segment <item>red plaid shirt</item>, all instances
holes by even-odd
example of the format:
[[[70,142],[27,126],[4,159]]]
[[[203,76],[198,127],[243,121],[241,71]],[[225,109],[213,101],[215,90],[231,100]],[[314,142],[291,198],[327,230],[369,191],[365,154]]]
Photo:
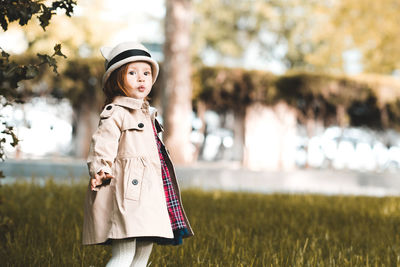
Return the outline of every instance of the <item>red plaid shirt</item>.
[[[154,124],[153,127],[161,163],[161,167],[163,183],[166,199],[168,211],[173,231],[174,230],[179,229],[186,228],[185,220],[184,219],[181,206],[178,198],[172,184],[170,174],[168,168],[164,159],[163,150],[163,145],[160,140],[157,134]]]

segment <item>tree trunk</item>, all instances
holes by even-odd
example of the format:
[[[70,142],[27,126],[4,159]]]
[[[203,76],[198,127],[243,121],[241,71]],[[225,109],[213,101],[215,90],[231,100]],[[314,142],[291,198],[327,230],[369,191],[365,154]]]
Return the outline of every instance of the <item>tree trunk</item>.
[[[348,121],[346,107],[343,105],[338,105],[336,108],[336,116],[338,125],[342,128],[346,127],[348,125]]]
[[[232,149],[233,151],[233,160],[241,162],[242,165],[244,165],[244,160],[245,156],[244,155],[245,131],[245,111],[239,110],[241,111],[236,111],[234,114],[234,134],[233,132],[234,144]]]
[[[88,105],[83,105],[79,110],[75,110],[75,117],[73,137],[74,143],[74,150],[73,154],[79,158],[87,158],[89,150],[90,143],[91,141],[91,137],[96,129],[99,121],[99,116],[98,112]]]
[[[295,158],[296,146],[295,142],[297,121],[296,118],[296,111],[285,103],[281,102],[273,106],[268,106],[258,103],[254,103],[247,107],[245,117],[245,151],[243,163],[245,167],[255,170],[282,171],[280,170],[288,171],[294,169],[295,165]]]
[[[206,136],[207,138],[206,126],[205,115],[207,107],[206,106],[204,102],[200,101],[198,101],[197,104],[197,115],[200,120],[201,120],[202,124],[201,128],[199,129],[199,133],[203,135],[204,139],[201,143],[197,143],[195,146],[195,151],[193,155],[193,161],[197,161],[202,154],[204,149],[205,142]]]
[[[190,28],[192,15],[191,12],[191,0],[166,0],[165,32],[164,57],[163,74],[164,72],[163,111],[165,130],[164,138],[175,164],[186,164],[192,162],[194,150],[190,142],[191,124],[191,114],[192,110],[191,101],[192,94],[191,75],[190,38]]]
[[[388,111],[388,109],[386,105],[382,105],[380,108],[380,113],[382,125],[383,129],[386,129],[390,127],[390,121]]]

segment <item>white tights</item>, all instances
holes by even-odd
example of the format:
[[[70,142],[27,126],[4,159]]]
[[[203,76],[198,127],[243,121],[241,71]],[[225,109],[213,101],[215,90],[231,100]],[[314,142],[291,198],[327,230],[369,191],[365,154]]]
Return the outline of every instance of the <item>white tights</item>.
[[[150,256],[153,244],[152,242],[144,241],[136,241],[136,239],[123,239],[117,240],[112,240],[112,256],[108,263],[107,263],[106,267],[146,267],[147,262]]]

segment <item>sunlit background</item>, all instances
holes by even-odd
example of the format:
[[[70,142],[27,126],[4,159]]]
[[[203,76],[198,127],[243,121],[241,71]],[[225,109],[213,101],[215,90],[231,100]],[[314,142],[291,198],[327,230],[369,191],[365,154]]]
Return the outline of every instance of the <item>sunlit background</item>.
[[[400,0],[158,0],[136,1],[108,0],[78,0],[70,18],[71,0],[0,0],[0,100],[0,161],[0,196],[0,266],[104,266],[112,254],[112,246],[82,246],[83,205],[85,197],[89,201],[105,195],[91,192],[87,186],[89,178],[86,162],[91,137],[97,127],[104,101],[101,83],[105,63],[98,50],[102,46],[112,46],[125,41],[143,42],[160,65],[160,73],[150,95],[150,104],[156,108],[165,130],[161,135],[173,161],[184,207],[195,235],[178,248],[154,245],[149,264],[155,266],[400,266]],[[49,7],[54,3],[66,5],[56,10],[44,32],[38,18],[25,8],[30,5],[44,4]],[[27,25],[9,24],[4,19],[16,14],[30,21]],[[20,142],[14,139],[11,125]],[[53,71],[56,58],[58,74]]]
[[[201,84],[205,82],[200,69],[206,67],[218,69],[264,73],[266,77],[273,75],[272,80],[299,75],[324,75],[361,83],[368,82],[366,88],[379,91],[370,98],[352,100],[342,115],[338,115],[339,106],[323,103],[335,89],[319,88],[320,92],[314,92],[315,101],[310,104],[311,113],[301,107],[307,94],[299,95],[297,100],[287,100],[288,105],[278,101],[265,104],[255,99],[251,105],[246,105],[240,117],[237,111],[242,109],[241,104],[234,103],[230,110],[209,104],[199,96],[198,87],[194,81],[194,102],[192,116],[192,132],[190,136],[195,162],[232,163],[253,170],[292,170],[309,168],[377,172],[397,172],[400,167],[400,136],[396,113],[399,106],[397,96],[400,89],[399,50],[395,39],[399,32],[397,15],[387,7],[393,4],[398,11],[397,1],[362,1],[278,1],[271,3],[264,1],[209,1],[193,1],[192,51],[194,80]],[[103,65],[98,48],[104,45],[111,46],[123,41],[134,40],[144,43],[162,65],[163,58],[165,4],[162,0],[140,1],[105,0],[101,1],[80,0],[71,19],[62,15],[54,17],[44,33],[34,20],[24,28],[12,23],[8,31],[0,33],[0,47],[19,59],[28,58],[37,53],[50,51],[55,43],[62,43],[62,50],[69,58],[59,60],[60,76],[53,77],[50,72],[20,87],[27,90],[25,103],[6,106],[0,111],[8,123],[14,126],[21,143],[15,148],[6,146],[7,159],[35,159],[86,158],[89,139],[97,124],[102,102],[100,80]],[[153,103],[162,112],[163,97],[161,93],[154,92]],[[214,78],[224,91],[224,74],[219,73]],[[333,116],[321,109],[336,108]],[[205,109],[200,110],[197,102],[205,102]],[[382,87],[389,93],[379,98]],[[339,90],[353,90],[350,84]],[[376,6],[373,13],[368,5]],[[377,115],[379,122],[374,124]],[[320,86],[331,86],[327,83]]]

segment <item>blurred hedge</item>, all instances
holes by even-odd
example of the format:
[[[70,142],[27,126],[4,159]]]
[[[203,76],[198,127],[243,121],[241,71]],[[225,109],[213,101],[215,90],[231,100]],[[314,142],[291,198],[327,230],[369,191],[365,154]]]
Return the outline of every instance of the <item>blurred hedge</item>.
[[[257,102],[267,105],[272,105],[280,101],[284,101],[297,110],[299,121],[303,123],[307,120],[320,120],[328,124],[363,126],[380,129],[391,127],[400,129],[400,82],[394,78],[374,75],[365,75],[352,77],[335,75],[310,73],[305,72],[291,73],[279,76],[274,75],[268,72],[220,67],[204,67],[195,71],[193,75],[194,101],[202,101],[210,108],[221,112],[229,110],[243,111],[245,107],[252,103]]]
[[[254,102],[262,102],[266,104],[273,104],[279,100],[276,84],[277,77],[269,73],[258,71],[250,71],[242,69],[233,69],[221,67],[204,67],[195,71],[193,75],[193,95],[194,101],[203,101],[208,107],[217,111],[234,110],[242,111],[246,106]]]
[[[280,101],[284,101],[297,110],[299,120],[302,124],[306,120],[319,120],[327,124],[365,126],[380,129],[389,128],[400,128],[400,81],[392,77],[374,75],[346,76],[302,72],[292,73],[278,76],[268,72],[235,68],[217,67],[204,67],[193,70],[193,103],[204,102],[208,108],[222,113],[228,110],[243,114],[247,106],[256,102],[272,105]],[[96,109],[100,109],[103,103],[103,98],[101,90],[101,78],[104,71],[104,62],[100,58],[70,59],[59,64],[60,76],[49,75],[45,72],[37,79],[24,86],[28,94],[47,93],[59,98],[66,97],[70,99],[75,109],[80,109],[80,106],[89,103]],[[150,97],[158,104],[161,100],[161,89],[162,71],[154,87]],[[36,89],[42,87],[45,80],[45,91]]]

